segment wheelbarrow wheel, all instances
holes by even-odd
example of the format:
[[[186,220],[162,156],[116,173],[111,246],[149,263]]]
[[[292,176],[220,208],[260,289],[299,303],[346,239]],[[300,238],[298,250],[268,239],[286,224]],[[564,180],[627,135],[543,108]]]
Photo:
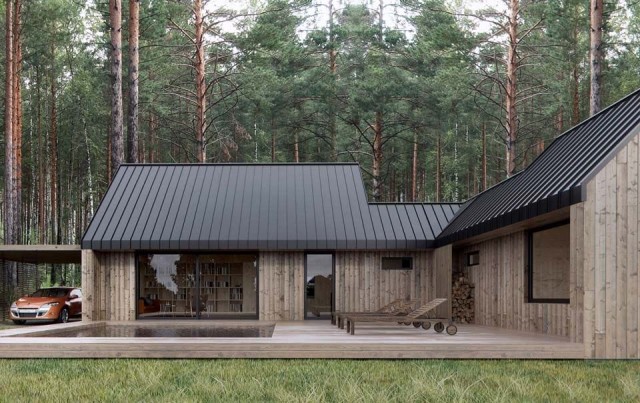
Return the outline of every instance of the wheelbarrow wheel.
[[[419,322],[414,322],[412,323],[414,328],[419,328],[421,325],[421,323]]]
[[[439,333],[443,332],[444,328],[445,328],[443,323],[441,322],[437,322],[434,326],[434,330]]]
[[[457,332],[457,327],[454,325],[452,324],[448,326],[447,325],[446,330],[447,334],[451,335],[452,336],[456,334]]]
[[[431,325],[431,322],[427,321],[425,323],[424,321],[421,325],[424,330],[426,330],[430,329]]]

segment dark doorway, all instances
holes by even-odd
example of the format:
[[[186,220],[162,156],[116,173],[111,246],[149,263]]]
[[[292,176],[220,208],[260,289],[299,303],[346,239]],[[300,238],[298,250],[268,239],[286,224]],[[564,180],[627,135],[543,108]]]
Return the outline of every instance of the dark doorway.
[[[330,319],[334,304],[334,262],[333,254],[310,254],[306,254],[305,265],[305,319]]]

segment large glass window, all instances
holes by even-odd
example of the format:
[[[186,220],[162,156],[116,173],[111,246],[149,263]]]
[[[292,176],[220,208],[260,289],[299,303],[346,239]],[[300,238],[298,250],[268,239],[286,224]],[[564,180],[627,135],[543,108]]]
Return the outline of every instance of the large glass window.
[[[531,231],[529,235],[529,302],[545,302],[568,303],[570,288],[570,228],[568,224],[562,224],[551,227],[547,227]]]
[[[257,259],[255,255],[229,255],[223,254],[213,255],[177,254],[140,254],[138,258],[138,317],[173,317],[210,318],[243,317],[255,318],[257,311]]]
[[[306,271],[305,310],[305,318],[311,318],[330,319],[333,308],[333,254],[306,254]]]

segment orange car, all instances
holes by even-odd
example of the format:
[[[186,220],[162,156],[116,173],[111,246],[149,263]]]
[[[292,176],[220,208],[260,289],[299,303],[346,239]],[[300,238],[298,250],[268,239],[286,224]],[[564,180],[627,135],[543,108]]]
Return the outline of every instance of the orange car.
[[[81,289],[72,287],[53,287],[49,288],[42,288],[30,295],[24,296],[13,303],[10,308],[10,319],[16,324],[25,324],[27,320],[32,321],[56,321],[61,323],[65,323],[73,316],[80,316],[82,312],[82,294]]]

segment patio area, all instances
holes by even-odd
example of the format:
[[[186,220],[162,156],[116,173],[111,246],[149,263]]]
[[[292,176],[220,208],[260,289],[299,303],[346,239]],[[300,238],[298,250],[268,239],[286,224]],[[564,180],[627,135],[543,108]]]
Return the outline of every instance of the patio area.
[[[352,336],[325,321],[277,322],[271,338],[155,338],[139,337],[135,338],[113,337],[29,337],[28,333],[41,332],[78,327],[110,325],[136,325],[136,322],[99,322],[88,324],[79,322],[62,325],[50,325],[30,326],[0,331],[0,358],[42,358],[46,357],[69,358],[322,358],[377,359],[426,359],[430,358],[485,359],[584,359],[583,344],[571,343],[566,338],[519,332],[490,327],[470,325],[458,325],[458,335],[453,336],[392,324],[364,323],[359,326],[357,335]],[[247,324],[263,325],[269,322],[249,321],[214,321],[211,326]],[[174,326],[177,322],[157,321],[144,321],[146,326],[150,325],[159,327]],[[180,326],[203,326],[203,322],[179,321]]]

